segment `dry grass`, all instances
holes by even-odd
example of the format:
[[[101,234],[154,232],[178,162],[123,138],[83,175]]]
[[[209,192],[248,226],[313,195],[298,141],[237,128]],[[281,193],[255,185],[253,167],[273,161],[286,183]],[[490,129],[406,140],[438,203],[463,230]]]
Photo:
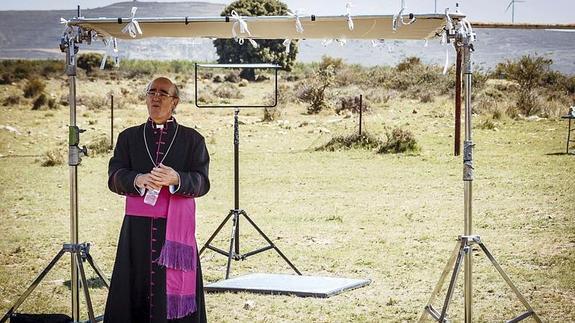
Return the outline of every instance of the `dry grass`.
[[[366,150],[313,151],[334,136],[354,133],[357,120],[340,118],[331,113],[305,116],[306,106],[289,103],[280,122],[261,123],[261,110],[245,109],[240,112],[241,164],[241,206],[304,274],[372,279],[372,285],[326,299],[255,295],[246,293],[208,294],[206,298],[209,321],[217,322],[393,322],[417,320],[455,244],[456,237],[463,232],[463,186],[461,176],[461,157],[452,156],[452,100],[440,96],[432,103],[390,98],[384,105],[374,103],[364,129],[381,137],[387,129],[402,126],[414,132],[422,149],[418,155],[378,155]],[[563,155],[566,125],[557,120],[533,121],[502,119],[495,130],[475,129],[474,227],[522,293],[546,322],[575,321],[575,251],[574,156]],[[3,233],[0,238],[0,315],[4,312],[69,238],[68,165],[43,168],[30,157],[0,158],[0,223]],[[232,110],[198,109],[187,103],[178,108],[178,121],[196,127],[206,136],[211,157],[212,192],[198,200],[198,244],[203,244],[233,205]],[[92,157],[84,157],[79,173],[80,240],[92,242],[91,253],[105,273],[111,273],[123,210],[123,199],[106,190],[108,153]],[[48,149],[67,147],[68,109],[54,110],[49,114],[22,106],[1,106],[2,124],[17,127],[19,134],[0,129],[0,155],[41,154]],[[521,311],[521,305],[483,257],[478,252],[474,258],[474,322],[491,322],[509,319]],[[22,307],[22,312],[69,312],[69,257],[65,257]],[[289,267],[271,251],[233,264],[232,276],[253,272],[290,273]],[[109,134],[109,111],[79,107],[78,124],[89,130],[81,135],[83,144]],[[146,107],[132,104],[116,112],[115,132],[145,120]],[[202,261],[206,284],[223,278],[226,258],[207,251]],[[79,82],[78,95],[105,95],[110,89],[133,86],[129,80],[111,84]],[[242,251],[265,244],[247,225],[242,225]],[[450,311],[453,321],[462,321],[462,292],[458,287]],[[106,291],[100,287],[91,294],[98,314],[103,310]],[[53,80],[47,86],[60,96],[67,89]],[[225,248],[229,232],[227,227],[214,242]],[[255,306],[243,309],[248,300]],[[11,90],[0,86],[0,94]],[[317,128],[329,129],[328,135]]]

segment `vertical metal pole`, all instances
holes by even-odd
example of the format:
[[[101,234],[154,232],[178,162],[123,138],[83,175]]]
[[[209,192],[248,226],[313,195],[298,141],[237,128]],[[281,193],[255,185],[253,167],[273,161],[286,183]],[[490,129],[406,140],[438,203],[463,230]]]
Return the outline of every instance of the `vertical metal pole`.
[[[462,51],[461,47],[457,47],[456,50],[457,55],[456,58],[456,65],[455,104],[455,116],[454,155],[459,156],[460,155],[461,141],[461,101],[462,69]]]
[[[464,154],[463,160],[464,162],[464,171],[463,175],[464,185],[464,236],[472,236],[472,192],[473,170],[473,161],[472,122],[472,112],[471,99],[472,85],[471,36],[464,33],[462,38],[464,83],[465,89],[465,131]],[[472,249],[470,246],[465,256],[464,277],[465,322],[472,323]]]
[[[359,101],[359,135],[361,138],[362,134],[362,100],[362,94],[360,94]]]
[[[111,146],[110,144],[110,149],[113,149],[114,147],[114,106],[114,96],[112,92],[110,97],[111,103],[111,119],[110,138]]]
[[[570,139],[571,129],[571,122],[572,118],[568,118],[568,128],[567,141],[566,150],[566,154],[569,154]]]
[[[77,144],[75,138],[70,138],[69,149],[69,163],[70,185],[70,244],[78,244],[78,201],[77,178],[77,164],[76,159],[78,152]],[[76,127],[76,44],[74,39],[70,39],[68,44],[67,59],[67,74],[69,77],[69,95],[70,117],[70,131]],[[77,268],[78,268],[77,259],[74,253],[71,253],[71,294],[72,317],[74,322],[79,321],[79,278]]]
[[[238,120],[239,110],[237,107],[234,111],[234,206],[235,212],[239,212],[239,124]],[[236,229],[234,234],[235,236],[235,253],[240,255],[239,244],[239,217],[237,217]]]

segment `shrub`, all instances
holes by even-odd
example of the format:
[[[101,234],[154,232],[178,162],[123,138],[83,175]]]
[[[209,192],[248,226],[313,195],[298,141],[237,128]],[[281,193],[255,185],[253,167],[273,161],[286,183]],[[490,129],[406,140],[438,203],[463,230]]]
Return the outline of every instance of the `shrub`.
[[[3,106],[11,106],[20,104],[20,101],[21,97],[17,95],[9,95],[9,96],[5,98],[3,102]]]
[[[33,79],[28,80],[23,90],[24,92],[24,97],[29,98],[35,97],[40,94],[44,90],[46,86],[45,82],[40,79],[36,78],[31,78]]]
[[[334,59],[324,55],[318,69],[314,74],[310,82],[301,82],[297,91],[297,98],[304,103],[309,103],[307,110],[308,114],[314,114],[318,113],[329,106],[326,99],[328,87],[332,86],[335,81],[335,73],[336,67],[340,66],[343,64],[341,59]]]
[[[32,110],[39,110],[40,108],[48,103],[48,99],[46,95],[43,93],[42,93],[34,100]]]
[[[281,112],[279,108],[277,106],[273,108],[264,108],[263,111],[263,116],[262,121],[265,122],[269,122],[277,120],[280,118],[282,113]]]
[[[268,122],[278,120],[281,116],[285,107],[286,107],[289,102],[291,95],[291,89],[288,85],[280,84],[278,88],[278,92],[276,106],[273,108],[264,108],[262,122]],[[270,94],[267,98],[268,104],[271,105],[274,103],[274,97]]]
[[[100,137],[95,140],[87,145],[87,147],[89,155],[93,156],[97,155],[106,154],[111,151],[111,143],[108,137]]]
[[[226,83],[228,84],[223,84],[217,87],[213,92],[213,94],[217,97],[225,99],[239,99],[243,98],[243,96],[240,91],[238,87],[232,84]]]
[[[382,145],[382,141],[378,138],[364,131],[361,136],[357,133],[351,135],[343,136],[339,136],[332,138],[329,142],[315,150],[319,151],[335,151],[345,149],[364,149],[371,150],[376,149]]]
[[[103,55],[96,53],[83,53],[85,54],[80,54],[77,60],[77,64],[78,68],[84,69],[87,73],[91,73],[98,70],[100,67],[103,59]],[[104,69],[112,69],[113,65],[112,64],[112,58],[107,58]]]
[[[435,101],[435,97],[433,93],[430,91],[424,91],[420,94],[419,98],[421,103],[431,103]]]
[[[348,97],[344,97],[340,98],[340,104],[339,106],[335,108],[335,112],[339,114],[343,111],[349,111],[353,113],[359,113],[360,109],[360,100],[359,96],[346,96]],[[361,108],[363,112],[364,112],[368,111],[370,103],[364,97]]]
[[[420,151],[421,149],[416,140],[414,136],[409,130],[405,130],[398,127],[399,128],[394,128],[390,133],[389,130],[386,134],[387,139],[386,142],[381,145],[378,150],[378,153],[402,153],[407,152],[416,153]]]
[[[537,96],[535,92],[536,88],[544,84],[544,80],[547,78],[547,82],[551,82],[557,75],[550,75],[550,67],[553,60],[542,57],[533,57],[529,55],[525,55],[517,61],[508,61],[497,65],[495,73],[505,75],[510,79],[516,81],[519,85],[519,95],[517,101],[517,107],[520,112],[527,116],[537,113],[539,108],[537,100]]]
[[[224,80],[227,82],[234,83],[238,83],[242,80],[241,79],[239,75],[239,72],[235,71],[231,71],[226,75],[225,74]]]
[[[96,111],[106,109],[108,105],[108,101],[106,97],[94,95],[95,96],[91,96],[81,97],[79,101],[88,108],[88,110]],[[114,99],[115,107],[116,108],[119,104],[119,100]]]
[[[408,71],[420,65],[421,65],[421,61],[419,57],[416,57],[412,56],[406,58],[399,63],[396,67],[396,69],[400,72]]]
[[[46,151],[41,161],[41,166],[46,167],[50,167],[64,164],[64,154],[58,149],[52,149],[47,151]]]

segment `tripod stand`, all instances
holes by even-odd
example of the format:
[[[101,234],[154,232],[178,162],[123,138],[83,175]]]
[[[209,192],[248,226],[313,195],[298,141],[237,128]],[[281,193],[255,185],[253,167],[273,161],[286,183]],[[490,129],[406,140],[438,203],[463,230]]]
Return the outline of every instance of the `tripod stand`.
[[[77,43],[84,41],[90,42],[92,38],[91,34],[77,27],[68,27],[62,39],[60,46],[61,50],[66,52],[66,72],[69,78],[69,99],[70,111],[69,144],[70,196],[70,235],[71,243],[65,244],[53,259],[1,319],[0,323],[6,322],[13,314],[66,252],[71,254],[71,302],[73,322],[78,322],[80,317],[79,304],[79,287],[82,287],[88,311],[89,322],[101,321],[102,317],[95,317],[89,292],[83,263],[86,259],[90,265],[99,277],[104,281],[104,285],[109,289],[109,281],[98,267],[89,253],[90,245],[86,243],[78,244],[78,207],[77,168],[81,161],[80,154],[87,154],[86,147],[79,148],[80,133],[84,131],[78,128],[76,124],[76,56],[78,49]]]
[[[526,309],[525,312],[506,322],[518,322],[532,316],[536,322],[541,322],[541,320],[504,271],[481,240],[480,236],[472,234],[472,200],[473,160],[472,154],[473,146],[471,131],[471,119],[472,115],[471,102],[472,71],[471,60],[471,53],[473,49],[471,32],[460,26],[454,35],[450,34],[449,37],[454,37],[458,56],[458,62],[460,62],[459,56],[462,55],[464,67],[465,101],[465,135],[463,159],[464,163],[463,175],[464,187],[464,234],[458,238],[459,242],[452,254],[420,318],[421,323],[428,314],[437,322],[448,322],[447,312],[451,301],[459,272],[463,262],[464,270],[464,303],[465,311],[464,315],[466,323],[472,323],[472,245],[477,243],[492,264]],[[451,268],[453,268],[450,281],[442,308],[438,310],[434,308],[432,304],[439,293]]]
[[[297,274],[302,275],[299,271],[281,251],[257,225],[247,214],[244,210],[240,209],[239,202],[239,131],[238,120],[239,108],[234,109],[234,209],[232,209],[200,250],[200,256],[206,248],[214,251],[227,257],[227,263],[225,279],[229,278],[231,267],[231,263],[232,259],[237,261],[246,259],[248,257],[268,250],[273,249],[280,255]],[[240,219],[242,215],[267,242],[267,246],[242,254],[240,251]],[[230,218],[232,219],[232,230],[229,247],[228,251],[212,246],[211,243]]]

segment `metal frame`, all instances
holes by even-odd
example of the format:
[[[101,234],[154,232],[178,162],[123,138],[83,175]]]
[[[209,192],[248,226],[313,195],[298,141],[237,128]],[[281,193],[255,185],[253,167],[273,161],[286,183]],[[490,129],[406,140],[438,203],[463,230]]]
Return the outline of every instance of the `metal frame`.
[[[271,108],[277,106],[278,87],[277,84],[279,65],[271,64],[196,64],[195,71],[195,105],[200,108],[231,108],[227,105],[221,106],[214,105],[202,106],[198,105],[198,67],[217,68],[271,68],[275,70],[275,101],[273,105],[256,105],[234,106],[234,209],[231,209],[227,215],[217,228],[208,239],[199,252],[200,256],[207,248],[227,257],[227,262],[225,279],[229,278],[232,259],[237,261],[244,260],[250,256],[272,249],[274,249],[280,256],[299,276],[301,273],[293,264],[247,214],[239,205],[239,124],[238,119],[240,108]],[[240,250],[240,217],[242,216],[247,220],[266,241],[269,245],[242,254]],[[232,231],[228,251],[226,251],[211,245],[211,243],[231,217],[232,221]]]
[[[448,311],[458,276],[462,266],[464,267],[464,322],[472,323],[472,304],[473,300],[472,279],[472,244],[478,244],[495,268],[527,310],[516,317],[506,322],[518,322],[531,316],[538,323],[542,321],[513,283],[483,243],[479,235],[472,235],[472,183],[474,178],[472,128],[472,110],[471,105],[472,83],[472,64],[471,55],[473,48],[471,40],[473,36],[461,27],[454,33],[448,36],[455,40],[455,46],[459,56],[461,54],[463,62],[465,109],[465,135],[463,155],[464,206],[464,235],[459,236],[457,245],[446,265],[435,288],[420,317],[419,322],[424,322],[426,317],[430,316],[437,322],[448,322]],[[441,290],[449,272],[453,268],[446,296],[441,309],[436,309],[432,305]]]
[[[560,117],[563,119],[567,119],[568,121],[568,127],[566,143],[566,154],[570,154],[570,147],[572,142],[575,142],[575,140],[571,138],[571,132],[575,131],[575,128],[572,129],[572,125],[571,127],[572,122],[575,118],[575,112],[571,112],[575,109],[574,107],[571,107],[570,114]]]
[[[77,27],[68,27],[61,40],[60,49],[66,53],[66,72],[69,83],[69,98],[70,114],[69,137],[69,148],[68,159],[70,183],[70,243],[65,243],[58,253],[0,320],[0,323],[6,322],[39,284],[46,275],[61,258],[65,252],[69,252],[71,256],[71,309],[73,322],[80,322],[80,289],[82,287],[87,307],[89,322],[97,322],[102,320],[103,316],[95,317],[90,296],[83,262],[87,260],[90,265],[108,289],[110,284],[107,278],[96,264],[89,253],[90,245],[86,243],[78,243],[78,175],[77,168],[81,161],[81,154],[87,155],[87,150],[85,146],[80,149],[80,133],[85,132],[76,125],[76,80],[78,44],[85,41],[90,44],[92,37],[92,33]]]

